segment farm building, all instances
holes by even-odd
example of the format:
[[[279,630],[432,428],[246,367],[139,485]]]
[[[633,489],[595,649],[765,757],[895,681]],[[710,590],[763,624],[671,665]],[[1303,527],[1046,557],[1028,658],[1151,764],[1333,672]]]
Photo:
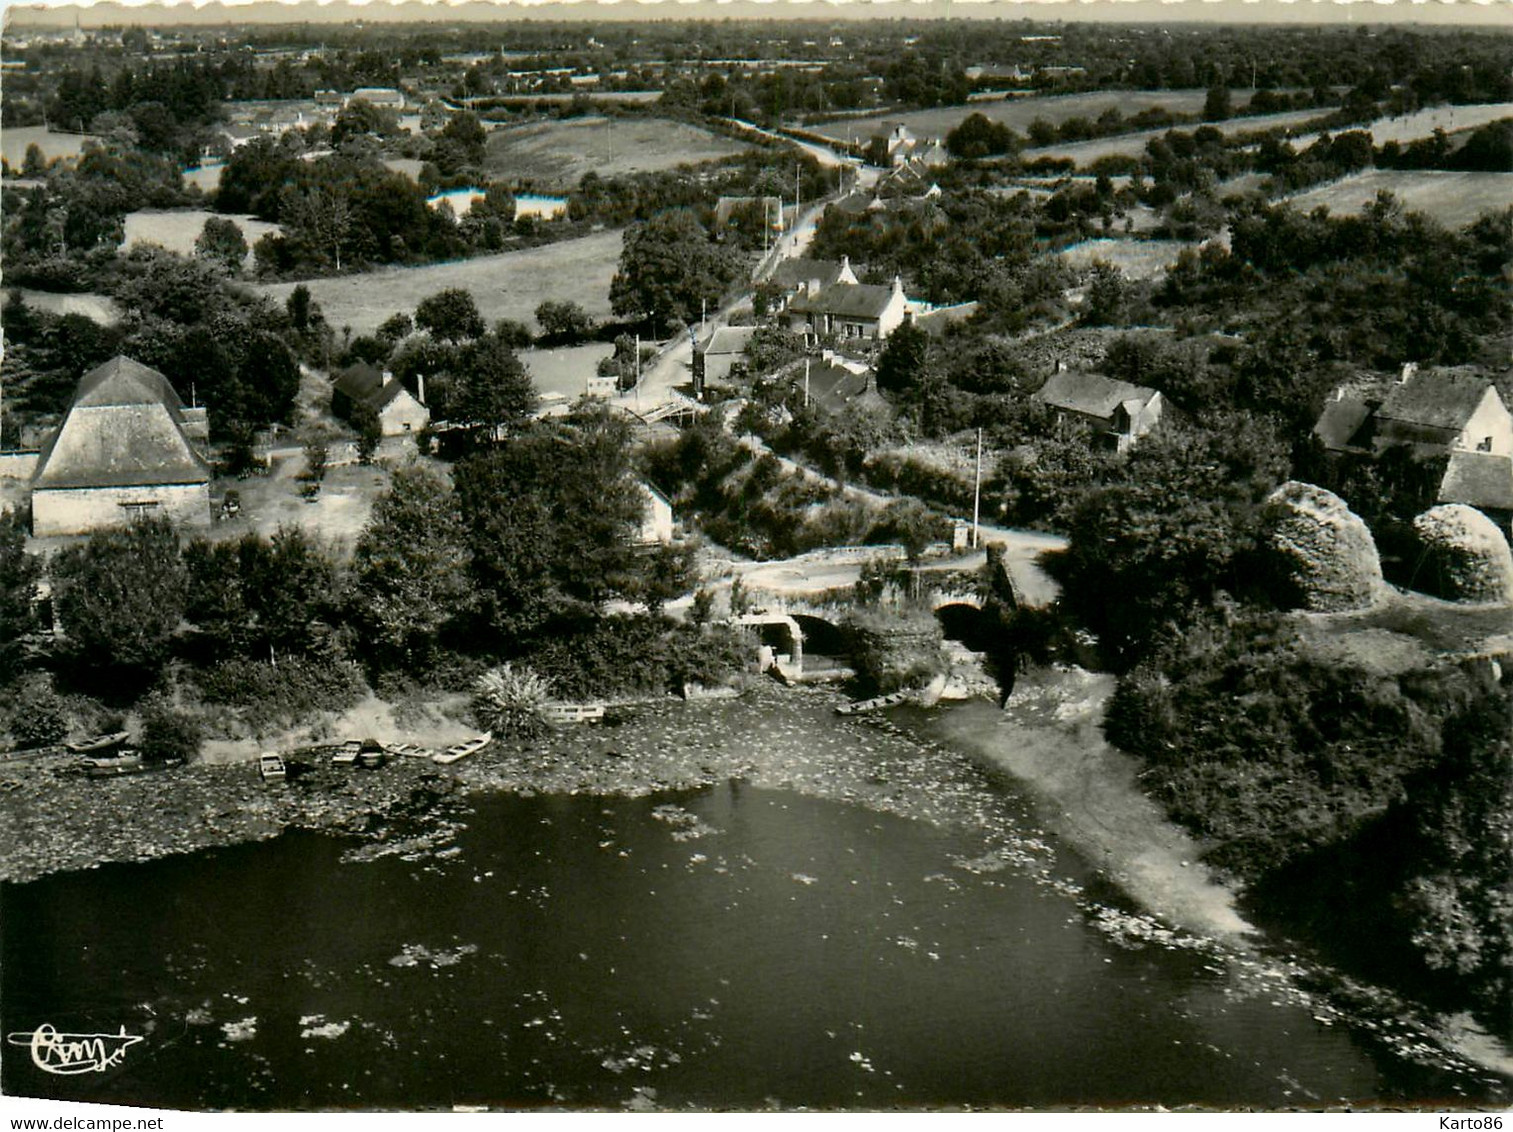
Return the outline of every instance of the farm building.
[[[1097,442],[1123,452],[1152,430],[1160,420],[1165,401],[1158,391],[1094,373],[1059,368],[1033,397],[1056,412],[1059,420],[1079,421],[1091,425]]]
[[[335,416],[350,422],[354,408],[358,403],[366,403],[377,413],[383,436],[393,436],[420,431],[429,423],[430,415],[426,406],[389,372],[381,372],[369,365],[360,363],[338,372],[333,383],[332,411]]]
[[[733,369],[742,362],[747,344],[758,328],[754,326],[739,327],[727,326],[717,328],[694,347],[692,371],[695,396],[700,396],[709,385],[726,385]]]
[[[39,537],[79,534],[125,522],[140,515],[161,515],[185,526],[209,526],[209,468],[199,448],[208,436],[205,410],[185,407],[163,374],[120,355],[83,376],[64,420],[39,453],[31,494],[33,533]]]
[[[1513,512],[1513,417],[1487,375],[1470,368],[1419,369],[1412,364],[1405,365],[1396,380],[1370,380],[1336,390],[1313,429],[1327,451],[1376,457],[1393,448],[1406,448],[1422,459],[1448,458],[1438,494],[1439,502],[1465,504],[1483,511],[1504,526]]]
[[[816,294],[806,294],[794,300],[788,308],[790,330],[821,338],[833,336],[844,339],[885,340],[904,320],[908,306],[901,279],[896,275],[891,286],[839,283],[825,288]]]
[[[353,91],[347,100],[348,103],[359,100],[365,101],[374,106],[400,110],[405,106],[405,96],[400,90],[393,88],[359,88]]]

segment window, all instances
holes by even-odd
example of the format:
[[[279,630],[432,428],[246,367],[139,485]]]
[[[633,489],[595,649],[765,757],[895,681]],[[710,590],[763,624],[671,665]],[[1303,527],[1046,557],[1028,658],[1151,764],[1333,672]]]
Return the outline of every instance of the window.
[[[1487,436],[1482,439],[1478,444],[1476,450],[1480,452],[1491,452],[1493,445],[1493,437]]]

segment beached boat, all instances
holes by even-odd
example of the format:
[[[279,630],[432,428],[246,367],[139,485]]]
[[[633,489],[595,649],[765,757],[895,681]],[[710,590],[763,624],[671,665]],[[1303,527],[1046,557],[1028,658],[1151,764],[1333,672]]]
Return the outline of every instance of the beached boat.
[[[492,741],[492,732],[486,732],[480,735],[461,743],[449,747],[446,751],[433,756],[433,761],[442,765],[449,765],[478,752]]]
[[[359,753],[359,761],[362,766],[368,768],[376,768],[381,766],[387,761],[387,755],[383,746],[374,739],[367,739],[361,742]]]
[[[385,749],[391,756],[407,758],[434,759],[435,752],[427,748],[411,743],[387,744]]]
[[[81,755],[97,755],[123,746],[128,738],[128,733],[122,731],[95,736],[77,743],[67,743],[67,748],[71,753]]]
[[[332,765],[337,766],[353,766],[357,764],[362,745],[359,741],[353,740],[342,744],[335,752],[332,757]]]
[[[876,710],[897,705],[905,702],[911,697],[909,692],[902,691],[838,706],[835,710],[837,714],[849,715]]]
[[[259,756],[259,774],[265,782],[281,781],[287,778],[287,768],[281,756],[276,753],[264,753]]]
[[[551,724],[565,724],[603,720],[606,708],[601,704],[549,703],[541,708],[541,717]]]

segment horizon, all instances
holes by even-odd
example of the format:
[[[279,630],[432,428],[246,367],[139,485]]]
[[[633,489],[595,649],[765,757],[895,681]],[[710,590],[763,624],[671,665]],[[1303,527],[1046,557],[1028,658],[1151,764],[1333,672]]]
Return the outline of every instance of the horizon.
[[[2,0],[5,30],[22,27],[42,29],[72,25],[94,29],[118,26],[195,27],[310,24],[441,24],[531,21],[614,22],[644,21],[705,23],[990,20],[1000,22],[1207,25],[1373,26],[1513,29],[1513,0],[457,0],[245,0],[186,2],[100,0],[86,4],[63,0],[13,4]]]

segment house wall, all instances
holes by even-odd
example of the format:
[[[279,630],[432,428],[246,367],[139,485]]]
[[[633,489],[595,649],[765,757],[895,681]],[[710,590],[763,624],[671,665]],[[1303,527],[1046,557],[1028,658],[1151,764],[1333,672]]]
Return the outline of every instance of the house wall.
[[[673,512],[670,504],[652,491],[642,491],[645,508],[638,540],[643,544],[668,543],[672,541],[674,530]]]
[[[34,474],[40,453],[36,451],[0,452],[0,479],[11,479],[30,480]]]
[[[399,395],[379,413],[383,436],[392,436],[421,431],[429,421],[429,411],[407,392]]]
[[[1456,447],[1474,451],[1479,450],[1498,455],[1513,455],[1513,417],[1501,400],[1495,389],[1489,387],[1456,443]],[[1489,438],[1491,444],[1487,447],[1481,447]]]
[[[31,497],[33,534],[37,537],[82,534],[99,528],[122,525],[139,513],[168,518],[180,526],[205,527],[210,525],[209,483],[130,487],[110,487],[34,490]],[[140,512],[125,505],[136,503],[156,503]]]

